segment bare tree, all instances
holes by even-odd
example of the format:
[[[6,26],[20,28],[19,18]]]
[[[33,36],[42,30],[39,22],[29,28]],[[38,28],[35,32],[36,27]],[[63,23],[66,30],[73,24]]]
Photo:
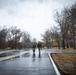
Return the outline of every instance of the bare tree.
[[[65,28],[64,24],[65,26],[63,18],[63,14],[62,14],[58,12],[56,12],[55,16],[55,20],[58,24],[60,27],[61,34],[62,38],[61,36],[62,44],[62,46],[65,50],[65,30],[64,26]]]
[[[54,26],[52,28],[51,26],[50,33],[51,31],[50,35],[51,33],[51,38],[55,41],[57,42],[59,50],[60,48],[60,32],[58,27]],[[53,41],[52,40],[52,42],[53,42]]]
[[[7,46],[6,42],[6,38],[8,31],[7,33],[7,29],[8,28],[4,27],[0,29],[0,48],[3,49],[7,47],[6,44]]]
[[[62,13],[56,12],[55,16],[55,20],[58,24],[60,27],[60,29],[62,37],[62,47],[65,48],[65,47],[69,48],[70,47],[70,43],[69,45],[70,41],[73,45],[74,50],[76,46],[75,40],[76,42],[76,2],[75,4],[68,8],[69,7],[64,8],[61,12]],[[71,41],[69,40],[71,37]]]
[[[73,39],[73,47],[75,50],[76,46],[76,42],[75,44],[76,38],[76,3],[73,5],[72,5],[69,11],[70,15],[69,14],[70,18],[70,26]]]
[[[31,41],[30,34],[25,32],[23,32],[22,37],[22,44],[23,48],[30,48],[32,46],[31,43],[32,45]]]
[[[23,44],[25,49],[25,47],[31,47],[32,46],[31,43],[32,45],[31,41],[30,34],[29,34],[25,32],[23,32],[15,26],[13,26],[9,28],[3,27],[4,28],[0,27],[0,49],[9,47],[13,49],[17,49],[22,47]],[[21,41],[21,39],[22,39],[22,40]]]
[[[43,33],[45,34],[40,35],[44,38],[42,39],[45,43],[45,45],[47,48],[51,48],[51,40],[50,42],[51,38],[50,30],[48,29]]]
[[[17,26],[13,26],[11,27],[10,27],[8,35],[7,34],[8,40],[7,38],[8,42],[9,45],[8,46],[12,48],[16,48],[14,49],[18,48],[18,46],[20,39],[22,35],[22,34],[21,30],[16,27]]]

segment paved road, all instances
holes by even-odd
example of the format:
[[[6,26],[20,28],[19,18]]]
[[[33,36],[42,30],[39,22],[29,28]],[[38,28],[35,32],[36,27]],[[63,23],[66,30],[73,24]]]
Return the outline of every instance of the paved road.
[[[40,57],[37,49],[34,56],[32,53],[32,50],[30,50],[29,53],[23,55],[19,57],[4,61],[0,62],[0,75],[56,75],[56,74],[51,62],[50,61],[48,56],[47,51],[42,50],[41,53]]]

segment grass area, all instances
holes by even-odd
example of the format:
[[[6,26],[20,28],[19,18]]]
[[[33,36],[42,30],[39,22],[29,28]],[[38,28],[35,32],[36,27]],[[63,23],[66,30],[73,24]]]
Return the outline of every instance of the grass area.
[[[76,75],[76,54],[52,54],[52,56],[55,62],[60,69],[67,75]]]

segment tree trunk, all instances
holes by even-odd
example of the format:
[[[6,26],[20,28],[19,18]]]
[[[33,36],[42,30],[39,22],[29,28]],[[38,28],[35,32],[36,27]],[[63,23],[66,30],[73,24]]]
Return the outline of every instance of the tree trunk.
[[[65,38],[63,34],[62,39],[62,48],[65,49]]]

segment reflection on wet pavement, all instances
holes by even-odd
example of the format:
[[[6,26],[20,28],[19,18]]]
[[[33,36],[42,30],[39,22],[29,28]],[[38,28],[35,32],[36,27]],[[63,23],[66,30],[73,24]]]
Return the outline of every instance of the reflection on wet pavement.
[[[29,57],[30,55],[31,54],[27,53],[23,55],[21,56],[23,57]]]

